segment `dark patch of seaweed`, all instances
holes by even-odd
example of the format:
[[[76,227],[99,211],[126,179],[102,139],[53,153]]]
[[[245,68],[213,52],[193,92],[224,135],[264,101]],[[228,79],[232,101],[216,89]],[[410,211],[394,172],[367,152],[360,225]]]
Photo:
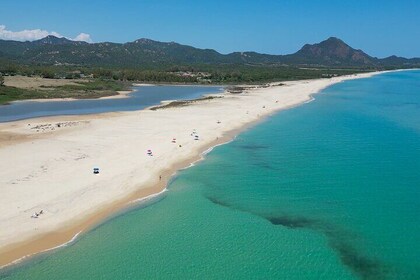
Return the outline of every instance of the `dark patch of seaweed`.
[[[364,254],[352,244],[352,235],[348,232],[340,228],[329,223],[314,219],[301,216],[296,216],[283,214],[277,215],[263,215],[235,207],[226,202],[214,197],[206,197],[212,202],[217,205],[245,212],[262,217],[267,220],[272,224],[276,226],[281,226],[290,229],[306,229],[316,231],[322,234],[327,238],[329,246],[335,251],[343,264],[347,267],[356,275],[362,279],[367,280],[386,279],[390,268],[378,260],[369,257]]]
[[[229,204],[225,203],[225,202],[214,197],[206,197],[208,200],[217,205],[222,206],[228,208],[230,208]]]

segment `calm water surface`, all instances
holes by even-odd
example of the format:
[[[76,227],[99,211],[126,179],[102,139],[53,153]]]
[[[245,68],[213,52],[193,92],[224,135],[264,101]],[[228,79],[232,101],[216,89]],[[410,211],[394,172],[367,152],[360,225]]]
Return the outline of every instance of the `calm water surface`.
[[[89,114],[120,111],[129,111],[140,110],[150,106],[159,104],[161,101],[170,100],[178,100],[195,99],[200,97],[205,94],[223,92],[223,87],[205,86],[140,86],[133,88],[134,92],[130,93],[129,98],[113,99],[97,99],[53,102],[16,102],[9,105],[0,105],[0,122],[5,122],[44,116],[69,115]]]

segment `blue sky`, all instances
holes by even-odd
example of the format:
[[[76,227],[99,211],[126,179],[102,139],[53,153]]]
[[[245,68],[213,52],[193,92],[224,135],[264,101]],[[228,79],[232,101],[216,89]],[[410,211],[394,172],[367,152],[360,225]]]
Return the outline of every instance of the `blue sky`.
[[[352,46],[362,49],[372,56],[385,57],[393,54],[409,57],[420,57],[420,0],[359,0],[345,1],[321,0],[249,1],[223,0],[205,1],[167,0],[163,1],[141,0],[136,1],[84,0],[59,1],[45,0],[2,0],[0,4],[0,36],[27,36],[29,32],[15,33],[24,30],[35,30],[47,32],[54,32],[73,39],[81,33],[86,33],[78,37],[95,42],[107,41],[118,42],[134,41],[139,38],[148,38],[161,41],[173,41],[201,48],[212,48],[223,53],[235,51],[254,51],[273,54],[284,54],[296,52],[304,43],[315,43],[332,36],[339,37]]]

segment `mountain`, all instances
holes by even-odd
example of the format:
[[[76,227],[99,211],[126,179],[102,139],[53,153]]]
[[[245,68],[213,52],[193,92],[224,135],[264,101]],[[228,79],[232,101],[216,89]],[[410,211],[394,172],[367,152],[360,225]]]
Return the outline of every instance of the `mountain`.
[[[390,56],[381,60],[383,64],[391,66],[399,66],[403,65],[409,66],[414,65],[418,67],[420,64],[420,58],[413,58],[409,59],[402,57],[400,57],[393,55],[394,56]]]
[[[368,55],[361,50],[357,50],[352,48],[340,39],[333,37],[330,38],[317,44],[312,45],[308,44],[304,45],[299,51],[289,57],[290,60],[298,63],[307,64],[319,64],[320,62],[325,65],[336,65],[359,66],[367,65],[368,66],[381,64],[379,60]]]
[[[108,67],[150,67],[178,65],[227,65],[279,65],[329,67],[342,67],[377,68],[390,66],[395,67],[412,67],[420,65],[420,59],[410,59],[393,56],[383,59],[372,57],[361,50],[354,49],[338,38],[333,37],[316,44],[307,44],[294,54],[284,55],[271,55],[252,52],[236,52],[225,55],[211,49],[201,49],[172,42],[160,42],[142,38],[125,44],[107,42],[97,43],[90,43],[75,41],[64,38],[59,38],[50,35],[42,39],[30,42],[24,42],[0,40],[0,59],[27,64],[43,64],[48,65],[61,64]]]
[[[85,45],[89,43],[82,41],[76,41],[70,40],[64,37],[56,37],[52,35],[49,35],[44,38],[37,40],[33,41],[31,44],[38,46],[53,45],[74,45],[72,46]]]

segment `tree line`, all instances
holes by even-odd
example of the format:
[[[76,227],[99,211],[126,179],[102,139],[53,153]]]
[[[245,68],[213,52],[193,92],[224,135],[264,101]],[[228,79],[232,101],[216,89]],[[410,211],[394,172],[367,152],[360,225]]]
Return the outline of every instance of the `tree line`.
[[[27,65],[11,63],[0,63],[0,75],[13,75],[36,76],[47,78],[51,78],[74,79],[87,77],[91,78],[106,79],[118,81],[131,81],[165,83],[207,83],[222,84],[245,83],[255,83],[290,80],[320,78],[335,75],[341,75],[361,72],[363,70],[357,69],[312,69],[284,66],[280,66],[236,65],[232,64],[226,65],[209,65],[179,66],[173,65],[157,67],[151,69],[139,67],[135,68],[120,69],[120,68],[89,67],[66,65]]]

